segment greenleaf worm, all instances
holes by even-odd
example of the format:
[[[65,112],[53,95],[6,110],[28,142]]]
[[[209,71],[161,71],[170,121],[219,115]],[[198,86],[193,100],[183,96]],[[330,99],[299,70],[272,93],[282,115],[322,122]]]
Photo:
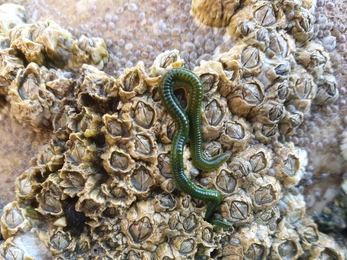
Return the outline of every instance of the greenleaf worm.
[[[190,180],[184,172],[183,154],[184,146],[189,134],[190,136],[190,150],[194,166],[202,170],[213,170],[217,168],[229,158],[230,154],[222,154],[212,158],[208,159],[203,156],[202,147],[201,118],[201,109],[203,93],[203,88],[200,79],[192,72],[186,69],[181,68],[174,69],[166,73],[162,78],[159,84],[159,95],[163,105],[175,122],[176,126],[176,130],[172,142],[170,160],[170,164],[174,181],[177,187],[182,191],[189,194],[193,197],[207,202],[207,208],[205,216],[205,220],[210,221],[213,225],[224,228],[228,228],[232,226],[230,223],[223,219],[213,217],[214,212],[219,206],[223,199],[221,194],[216,190],[208,189],[200,187]],[[186,88],[189,92],[189,100],[186,114],[174,94],[174,87],[178,86]]]

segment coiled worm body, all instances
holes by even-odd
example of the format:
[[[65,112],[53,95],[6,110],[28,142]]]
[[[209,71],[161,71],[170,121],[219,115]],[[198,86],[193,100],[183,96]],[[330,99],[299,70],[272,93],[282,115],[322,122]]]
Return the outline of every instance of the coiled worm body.
[[[213,170],[217,168],[229,158],[230,154],[222,154],[207,160],[203,155],[202,146],[201,119],[201,109],[203,93],[203,89],[201,81],[195,74],[188,70],[184,69],[173,69],[165,74],[162,78],[159,85],[159,94],[163,105],[175,122],[176,126],[176,130],[172,142],[170,160],[170,164],[174,181],[177,187],[182,191],[189,194],[193,197],[207,202],[207,208],[205,216],[205,220],[209,221],[213,224],[220,227],[231,227],[231,224],[222,219],[213,219],[213,212],[218,208],[223,199],[221,194],[217,190],[213,190],[200,187],[190,180],[184,172],[183,155],[184,146],[189,135],[190,135],[190,150],[194,166],[202,170]],[[189,93],[189,100],[186,114],[174,94],[174,86],[179,86],[188,89]]]

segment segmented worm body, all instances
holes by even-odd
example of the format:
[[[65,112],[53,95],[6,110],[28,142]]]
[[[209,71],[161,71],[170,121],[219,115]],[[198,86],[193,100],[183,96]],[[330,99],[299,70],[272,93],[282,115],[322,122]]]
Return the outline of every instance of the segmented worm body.
[[[177,187],[182,191],[189,194],[193,197],[207,202],[207,208],[205,216],[205,220],[209,221],[216,226],[225,227],[231,227],[231,224],[224,220],[217,218],[213,218],[213,214],[222,201],[222,195],[217,190],[213,190],[200,187],[190,180],[184,172],[183,155],[184,146],[190,133],[190,149],[193,163],[198,169],[205,170],[212,170],[217,168],[229,158],[230,154],[222,154],[207,160],[203,155],[202,146],[201,119],[201,109],[203,93],[203,89],[201,81],[195,74],[188,70],[184,69],[173,69],[163,76],[159,85],[159,94],[163,105],[175,122],[176,126],[176,130],[172,142],[170,160],[170,164],[174,181]],[[186,114],[174,94],[174,87],[178,86],[183,87],[189,90],[189,100]]]

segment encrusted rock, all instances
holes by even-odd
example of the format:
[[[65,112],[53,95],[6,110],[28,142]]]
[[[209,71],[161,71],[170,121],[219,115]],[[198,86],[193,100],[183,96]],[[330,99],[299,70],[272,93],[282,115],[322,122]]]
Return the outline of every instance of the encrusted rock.
[[[157,56],[149,74],[143,62],[129,67],[116,79],[99,70],[108,62],[107,48],[103,40],[81,36],[78,40],[53,22],[40,22],[29,25],[17,25],[8,34],[9,38],[1,42],[0,59],[3,72],[0,76],[0,95],[7,96],[12,112],[17,119],[38,132],[43,126],[53,126],[53,138],[38,155],[31,168],[23,172],[16,182],[17,201],[5,207],[1,222],[1,231],[6,241],[0,247],[0,255],[6,259],[12,254],[26,258],[29,251],[17,241],[30,230],[37,241],[45,246],[51,255],[57,259],[97,258],[101,255],[106,259],[186,259],[201,258],[266,259],[343,258],[343,252],[332,238],[320,233],[310,217],[306,216],[306,205],[301,195],[291,193],[303,177],[307,161],[307,153],[286,141],[303,121],[312,104],[324,105],[337,99],[338,93],[335,79],[332,75],[329,57],[319,44],[308,42],[313,35],[312,16],[308,8],[312,7],[311,1],[285,1],[281,4],[264,1],[240,3],[236,1],[193,1],[192,11],[201,22],[216,26],[226,26],[232,45],[218,46],[214,61],[202,61],[198,67],[186,57],[196,55],[193,45],[188,41],[182,47],[185,51],[169,50]],[[199,172],[192,162],[188,141],[183,151],[184,171],[193,182],[202,187],[219,190],[224,199],[214,214],[223,217],[234,225],[229,229],[217,229],[204,219],[206,203],[179,191],[173,179],[170,165],[171,145],[177,126],[164,108],[158,94],[158,84],[163,74],[172,69],[195,65],[193,71],[202,81],[204,93],[202,111],[203,154],[207,158],[226,152],[233,153],[229,160],[216,170]],[[184,110],[191,94],[179,87],[173,91]],[[205,42],[205,51],[214,49]],[[123,47],[130,50],[132,46]]]

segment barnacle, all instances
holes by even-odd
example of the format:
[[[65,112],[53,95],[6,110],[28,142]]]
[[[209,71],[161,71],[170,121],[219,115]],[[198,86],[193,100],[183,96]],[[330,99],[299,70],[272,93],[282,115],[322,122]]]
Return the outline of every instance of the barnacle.
[[[297,183],[300,179],[303,173],[303,168],[307,163],[307,155],[305,151],[296,149],[292,144],[285,146],[279,147],[275,154],[278,154],[280,158],[274,167],[276,170],[279,165],[280,170],[276,172],[277,178],[282,179],[283,177],[283,185],[292,185]]]
[[[227,99],[232,112],[238,115],[243,117],[247,117],[251,113],[252,109],[260,107],[264,101],[264,89],[261,83],[255,79],[248,79],[241,82],[235,87],[233,92],[228,95]]]
[[[236,226],[247,224],[249,224],[253,221],[254,217],[252,207],[252,201],[250,197],[247,193],[242,190],[238,190],[234,195],[228,196],[222,204],[221,207],[221,213],[223,217],[232,223]]]
[[[317,84],[317,92],[315,100],[314,98],[314,103],[317,104],[321,104],[333,102],[337,100],[339,96],[339,94],[337,90],[337,85],[335,77],[329,74],[324,75],[324,73],[321,78],[319,80]]]
[[[23,63],[20,59],[16,57],[15,52],[15,50],[11,49],[3,50],[2,48],[0,51],[0,63],[2,70],[1,68],[0,75],[0,95],[2,96],[7,95],[9,86],[15,77],[17,73],[18,70],[23,68]]]
[[[262,259],[269,254],[269,251],[271,247],[271,242],[269,238],[268,230],[261,225],[255,223],[247,227],[241,228],[239,233],[235,234],[234,238],[238,239],[243,248],[244,252],[244,259],[250,260],[257,259]]]
[[[52,21],[47,21],[29,25],[25,24],[19,25],[9,32],[11,48],[18,50],[23,54],[28,62],[34,62],[40,66],[44,64],[47,58],[58,66],[65,66],[72,69],[76,69],[80,67],[82,63],[91,63],[100,68],[102,68],[108,59],[105,43],[101,40],[96,38],[90,40],[83,35],[78,41],[73,38],[71,34]]]
[[[33,169],[29,169],[19,177],[16,181],[16,195],[17,195],[19,199],[33,199],[35,195],[35,186],[36,182],[33,176]]]
[[[184,60],[180,57],[179,52],[178,50],[169,50],[157,56],[153,63],[153,65],[151,69],[151,75],[155,76],[164,74],[165,71],[168,71],[174,68],[178,68],[182,66],[184,64]]]
[[[258,178],[249,184],[247,188],[247,193],[252,197],[254,209],[256,211],[262,209],[262,210],[271,208],[272,206],[276,205],[281,197],[281,184],[277,181],[275,177],[269,176],[265,176],[262,178]]]
[[[313,24],[314,19],[312,15],[307,9],[302,9],[294,12],[295,16],[294,17],[294,25],[292,29],[292,33],[296,40],[301,44],[306,42],[310,40],[313,36],[314,32],[314,28]]]
[[[12,236],[21,230],[25,230],[26,228],[30,228],[30,226],[27,219],[22,215],[24,215],[17,202],[13,202],[13,203],[7,205],[4,209],[3,216],[2,214],[1,221],[1,232],[5,239],[10,237]]]
[[[281,231],[277,233],[275,239],[272,244],[272,251],[270,255],[270,257],[274,258],[285,259],[293,259],[297,258],[301,255],[303,254],[303,249],[300,247],[299,242],[300,239],[297,233],[283,225],[283,227]]]
[[[221,134],[219,139],[224,148],[231,150],[232,152],[241,151],[245,149],[249,144],[251,142],[252,136],[252,128],[250,124],[243,118],[242,117],[234,116],[226,122],[225,122],[222,133]]]
[[[329,55],[325,52],[322,46],[314,43],[309,42],[311,43],[308,43],[306,48],[300,48],[296,54],[296,60],[306,68],[312,75],[316,83],[318,81],[324,72],[329,73],[330,71],[330,65],[331,67]]]
[[[164,43],[153,39],[148,47],[145,42],[132,43],[131,35],[139,32],[115,32],[117,39],[104,41],[99,38],[77,37],[50,21],[22,25],[22,8],[18,8],[15,24],[9,24],[6,16],[0,17],[0,92],[14,117],[38,133],[48,126],[53,128],[52,140],[43,147],[29,169],[23,171],[16,181],[17,202],[13,202],[4,208],[1,220],[1,231],[6,241],[0,245],[0,256],[4,258],[36,258],[37,254],[21,242],[29,239],[42,247],[41,259],[72,259],[86,258],[125,259],[230,259],[316,259],[324,258],[343,259],[345,249],[332,237],[319,232],[322,226],[334,228],[338,222],[331,214],[345,214],[343,192],[335,207],[326,208],[315,224],[306,211],[307,206],[298,186],[308,179],[306,166],[312,163],[311,155],[295,145],[295,134],[306,119],[314,105],[324,106],[323,110],[335,110],[326,105],[337,100],[344,90],[337,85],[327,47],[333,47],[335,36],[324,35],[320,37],[322,45],[310,41],[314,34],[312,1],[252,2],[224,1],[194,1],[192,5],[192,14],[206,26],[189,25],[186,29],[172,27],[180,20],[191,21],[187,15],[190,4],[178,3],[185,11],[180,13],[168,3],[161,7],[173,25],[147,17],[144,10],[134,23],[153,24],[154,32],[169,41]],[[200,171],[194,167],[194,155],[189,152],[193,135],[182,150],[184,171],[196,186],[218,191],[224,199],[215,213],[216,219],[221,216],[232,223],[234,228],[224,230],[216,229],[204,219],[206,210],[204,202],[186,194],[178,192],[170,166],[170,148],[179,125],[167,114],[159,95],[159,82],[166,72],[188,66],[202,82],[203,96],[201,113],[202,121],[202,137],[201,152],[204,158],[210,159],[228,151],[232,156],[218,168],[211,171]],[[179,85],[173,90],[181,109],[189,109],[190,91]],[[99,25],[114,28],[117,17],[106,15]],[[127,7],[116,12],[135,11],[139,8],[135,3],[123,3]],[[343,157],[345,155],[345,133],[340,142]],[[122,49],[126,50],[132,58],[122,59]],[[208,26],[228,27],[216,29]]]
[[[36,63],[30,63],[25,69],[21,69],[17,74],[16,80],[13,81],[9,89],[9,95],[11,98],[11,111],[19,122],[28,122],[34,127],[39,129],[42,124],[48,126],[51,119],[52,107],[54,107],[55,97],[50,91],[49,92],[41,78],[41,73],[47,73],[47,69],[43,67],[42,71]],[[24,114],[19,111],[26,110],[30,112]]]
[[[232,16],[240,4],[239,0],[222,0],[217,2],[208,0],[192,0],[192,11],[201,22],[207,25],[212,26],[218,27],[227,26]]]

